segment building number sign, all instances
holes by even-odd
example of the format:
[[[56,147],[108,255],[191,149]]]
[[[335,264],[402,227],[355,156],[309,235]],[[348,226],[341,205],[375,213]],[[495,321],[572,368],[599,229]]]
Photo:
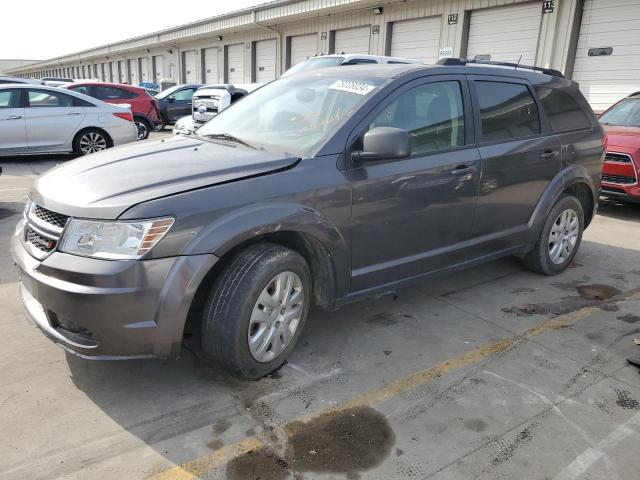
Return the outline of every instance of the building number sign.
[[[549,0],[547,1],[543,1],[542,4],[542,12],[546,14],[547,13],[553,13],[555,5],[555,1],[553,0]]]

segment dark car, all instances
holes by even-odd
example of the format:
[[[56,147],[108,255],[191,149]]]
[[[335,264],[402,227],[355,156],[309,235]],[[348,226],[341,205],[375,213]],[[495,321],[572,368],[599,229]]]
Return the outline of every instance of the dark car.
[[[188,84],[184,85],[178,85],[167,89],[154,96],[158,100],[161,114],[165,125],[174,124],[180,118],[191,115],[192,111],[192,98],[196,90],[202,86],[202,84]]]
[[[229,371],[246,378],[258,378],[280,366],[298,341],[312,304],[331,309],[352,301],[378,295],[429,278],[509,255],[517,255],[532,270],[549,276],[564,271],[577,253],[583,231],[595,215],[603,160],[602,129],[576,85],[555,71],[470,65],[460,60],[452,65],[359,66],[303,72],[270,83],[228,108],[192,134],[103,152],[64,164],[37,179],[10,247],[21,277],[20,289],[28,316],[55,342],[85,358],[169,357],[179,354],[187,317],[200,328],[204,353]],[[483,189],[486,178],[505,178]]]
[[[130,105],[138,131],[138,139],[141,140],[148,138],[150,132],[162,128],[163,124],[158,101],[151,96],[144,88],[129,85],[99,82],[80,82],[67,85],[61,87],[91,96],[107,103],[118,104],[126,104]]]

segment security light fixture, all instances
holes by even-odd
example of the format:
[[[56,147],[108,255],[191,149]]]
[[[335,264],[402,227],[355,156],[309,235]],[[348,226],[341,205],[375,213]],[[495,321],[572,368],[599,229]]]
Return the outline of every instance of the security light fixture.
[[[383,7],[375,7],[373,10],[373,14],[375,15],[379,15],[383,13]]]

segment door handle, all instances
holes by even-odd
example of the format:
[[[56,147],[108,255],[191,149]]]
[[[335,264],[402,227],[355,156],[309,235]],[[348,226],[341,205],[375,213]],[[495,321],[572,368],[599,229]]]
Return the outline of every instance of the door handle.
[[[16,115],[11,115],[7,117],[7,120],[17,120],[22,118],[22,116]]]
[[[546,151],[540,155],[540,158],[545,159],[551,159],[558,155],[559,152],[557,151]]]
[[[456,176],[460,176],[475,172],[477,167],[471,166],[460,165],[453,170],[452,169],[451,174]]]
[[[71,112],[67,114],[70,116],[82,115],[81,114],[81,112]]]
[[[192,102],[188,102],[187,105],[192,105]]]

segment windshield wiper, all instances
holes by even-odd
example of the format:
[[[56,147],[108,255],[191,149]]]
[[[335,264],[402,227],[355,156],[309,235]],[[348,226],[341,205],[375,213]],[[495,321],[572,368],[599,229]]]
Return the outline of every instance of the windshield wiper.
[[[199,135],[207,138],[224,140],[240,144],[253,149],[259,149],[255,146],[250,144],[249,143],[230,134],[224,133],[216,133],[214,134],[203,134],[205,135],[199,134]]]

